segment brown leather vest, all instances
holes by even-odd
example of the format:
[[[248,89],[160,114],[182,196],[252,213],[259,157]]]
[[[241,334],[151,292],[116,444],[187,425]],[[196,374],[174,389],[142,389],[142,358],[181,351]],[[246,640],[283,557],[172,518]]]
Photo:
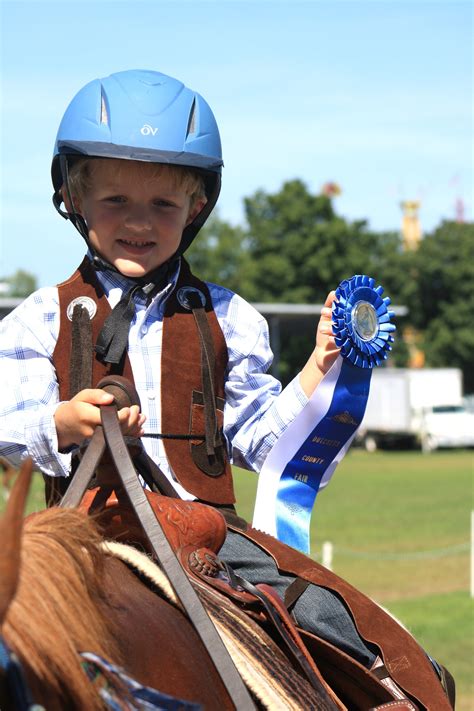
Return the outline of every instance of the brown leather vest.
[[[161,369],[161,405],[162,435],[196,435],[195,439],[163,439],[167,459],[179,482],[200,500],[214,504],[226,505],[235,503],[231,468],[223,445],[216,449],[218,455],[210,465],[202,435],[205,429],[203,398],[201,340],[193,312],[178,302],[177,294],[182,287],[194,287],[206,297],[205,312],[214,350],[214,390],[216,398],[218,426],[222,428],[225,376],[228,360],[226,343],[214,311],[207,286],[192,274],[186,261],[182,259],[177,286],[167,300],[163,323]],[[53,355],[53,362],[56,370],[61,401],[71,398],[71,365],[76,355],[72,352],[73,324],[67,312],[72,301],[79,297],[89,297],[97,305],[97,311],[91,320],[92,336],[91,343],[86,345],[89,351],[94,344],[111,309],[89,260],[85,258],[76,272],[66,281],[58,285],[60,312],[60,324],[59,335]],[[127,354],[120,366],[111,366],[102,362],[94,350],[92,360],[90,386],[94,387],[102,377],[111,374],[122,374],[133,382],[132,370]]]

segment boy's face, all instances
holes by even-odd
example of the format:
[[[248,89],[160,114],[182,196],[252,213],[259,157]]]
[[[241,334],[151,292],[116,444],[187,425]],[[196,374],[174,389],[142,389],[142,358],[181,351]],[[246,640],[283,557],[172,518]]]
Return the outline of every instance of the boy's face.
[[[179,246],[184,228],[191,222],[205,204],[205,199],[198,200],[191,210],[190,196],[165,173],[157,177],[155,167],[150,164],[131,161],[98,159],[93,162],[90,187],[81,198],[76,198],[76,208],[86,221],[92,246],[124,275],[130,277],[143,277],[171,257]]]

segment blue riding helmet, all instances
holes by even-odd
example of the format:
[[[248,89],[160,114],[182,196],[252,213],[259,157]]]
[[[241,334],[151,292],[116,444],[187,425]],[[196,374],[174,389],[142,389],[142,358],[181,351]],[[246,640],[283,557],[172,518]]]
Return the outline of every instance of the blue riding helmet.
[[[63,117],[57,135],[52,163],[53,203],[62,216],[72,221],[88,243],[87,228],[81,216],[76,213],[67,213],[61,209],[62,197],[60,191],[63,184],[68,188],[68,170],[74,157],[83,156],[126,159],[183,166],[199,170],[203,175],[208,202],[192,223],[186,227],[178,253],[184,253],[206,220],[217,202],[221,184],[222,158],[220,137],[216,121],[210,107],[199,94],[184,86],[182,82],[159,72],[142,70],[130,70],[112,74],[108,77],[92,81],[82,88],[71,101]]]

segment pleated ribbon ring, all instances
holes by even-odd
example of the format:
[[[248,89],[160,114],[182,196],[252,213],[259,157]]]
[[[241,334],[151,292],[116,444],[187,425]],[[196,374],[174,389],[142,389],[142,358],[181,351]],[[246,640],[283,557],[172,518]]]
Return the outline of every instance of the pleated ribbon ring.
[[[252,526],[272,535],[291,546],[306,553],[310,552],[310,528],[311,516],[318,492],[327,485],[337,466],[347,452],[365,413],[369,392],[372,369],[385,361],[392,347],[396,327],[393,323],[394,312],[387,309],[391,299],[382,296],[384,289],[375,285],[375,279],[364,275],[356,275],[342,282],[337,289],[332,311],[332,328],[336,344],[340,349],[340,354],[303,409],[287,428],[270,451],[260,472]]]

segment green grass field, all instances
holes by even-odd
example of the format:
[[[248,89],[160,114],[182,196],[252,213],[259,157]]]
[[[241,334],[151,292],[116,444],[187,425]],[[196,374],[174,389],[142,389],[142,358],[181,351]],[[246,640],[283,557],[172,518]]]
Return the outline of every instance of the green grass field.
[[[332,541],[334,552],[332,569],[366,594],[385,606],[405,624],[429,653],[446,666],[457,680],[457,711],[474,711],[474,601],[470,597],[470,518],[473,507],[473,453],[468,451],[441,452],[425,455],[418,452],[383,452],[372,454],[353,448],[342,462],[329,485],[317,498],[311,526],[312,556],[321,561],[321,548],[324,541]],[[257,479],[250,472],[236,471],[238,510],[243,517],[251,519]]]
[[[474,711],[474,603],[470,596],[470,517],[473,506],[473,454],[469,452],[437,452],[427,456],[417,452],[383,452],[370,454],[354,448],[345,458],[327,489],[318,496],[312,520],[312,556],[320,560],[322,543],[329,540],[334,546],[333,570],[366,594],[385,606],[407,625],[425,649],[447,667],[456,679],[458,696],[457,711]],[[257,479],[252,473],[235,470],[239,514],[251,521]],[[28,506],[30,511],[43,508],[42,479],[36,475]]]

